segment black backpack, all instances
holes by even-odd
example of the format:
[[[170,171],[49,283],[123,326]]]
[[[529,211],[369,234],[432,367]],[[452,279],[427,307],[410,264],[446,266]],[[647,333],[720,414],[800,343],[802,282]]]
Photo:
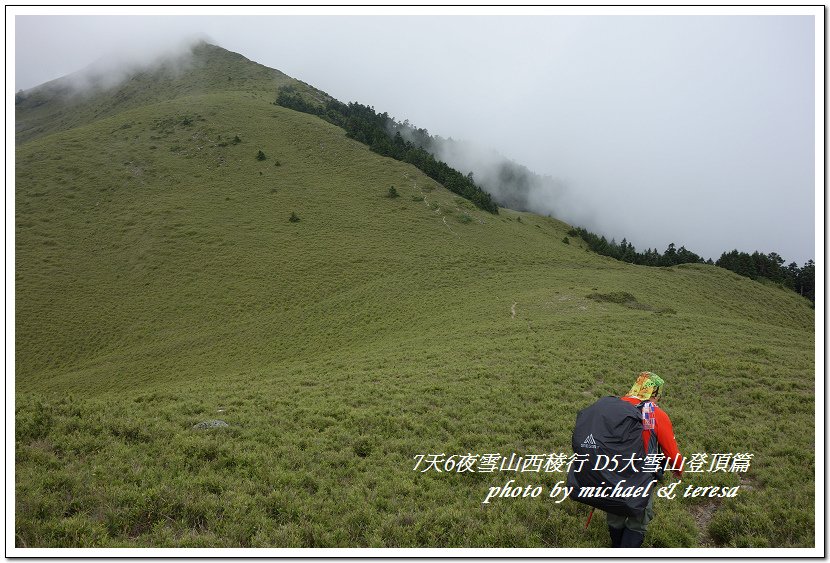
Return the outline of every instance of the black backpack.
[[[662,478],[662,473],[643,471],[643,462],[639,461],[624,469],[633,453],[636,459],[643,460],[646,454],[643,439],[642,409],[645,401],[636,406],[617,397],[609,396],[600,399],[593,404],[578,412],[572,440],[574,453],[585,459],[584,464],[573,463],[568,471],[567,486],[572,488],[569,498],[616,515],[641,517],[654,488],[654,482]],[[649,453],[659,452],[655,431],[651,430]],[[617,467],[612,461],[604,468],[606,460],[613,460],[615,455],[619,463]],[[640,486],[639,494],[634,494]]]

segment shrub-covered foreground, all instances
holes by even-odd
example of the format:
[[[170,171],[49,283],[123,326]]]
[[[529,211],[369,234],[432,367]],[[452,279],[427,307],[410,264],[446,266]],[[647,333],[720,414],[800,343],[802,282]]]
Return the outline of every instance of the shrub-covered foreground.
[[[32,546],[208,546],[603,547],[608,543],[601,512],[584,533],[588,508],[570,501],[558,504],[545,497],[495,500],[481,504],[488,489],[514,478],[517,485],[541,485],[548,491],[563,473],[442,473],[413,471],[415,455],[434,453],[567,454],[575,411],[600,396],[624,391],[632,379],[622,366],[659,363],[669,386],[663,406],[671,413],[682,452],[753,452],[750,472],[686,475],[684,485],[742,486],[735,499],[681,498],[660,500],[645,545],[668,547],[719,546],[812,546],[814,487],[811,436],[801,430],[811,424],[814,405],[809,380],[800,381],[796,374],[810,371],[793,340],[771,348],[737,324],[707,335],[687,326],[684,341],[669,339],[648,354],[634,352],[670,330],[678,318],[575,298],[561,302],[554,296],[553,304],[519,310],[521,328],[489,325],[487,341],[469,335],[424,349],[404,343],[349,359],[335,357],[228,376],[219,384],[205,380],[94,398],[43,398],[28,393],[18,397],[16,448],[17,464],[17,544]],[[591,354],[591,340],[580,333],[589,326],[570,316],[582,306],[601,316],[611,338]],[[219,418],[230,427],[202,430],[192,428],[197,422]],[[636,320],[653,325],[640,335]],[[736,330],[741,337],[731,341],[727,331]],[[567,346],[551,346],[551,335]],[[735,351],[722,348],[724,340],[736,346]]]

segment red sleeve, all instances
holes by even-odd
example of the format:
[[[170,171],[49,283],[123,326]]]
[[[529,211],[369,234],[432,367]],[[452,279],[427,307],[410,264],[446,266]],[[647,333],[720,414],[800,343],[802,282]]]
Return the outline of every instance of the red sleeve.
[[[671,421],[668,415],[659,407],[655,409],[655,430],[657,435],[657,439],[662,452],[671,463],[672,466],[681,464],[682,460],[675,438]],[[682,468],[678,471],[672,471],[679,478],[682,474]]]

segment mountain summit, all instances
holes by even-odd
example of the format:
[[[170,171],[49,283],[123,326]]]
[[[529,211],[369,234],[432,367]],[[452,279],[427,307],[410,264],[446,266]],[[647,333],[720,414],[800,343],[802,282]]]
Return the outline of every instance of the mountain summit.
[[[48,134],[69,129],[143,105],[192,95],[232,91],[239,91],[272,97],[279,86],[299,83],[284,74],[249,60],[241,55],[201,41],[180,50],[145,61],[118,57],[102,60],[68,76],[51,81],[30,90],[18,92],[16,99],[16,139],[18,144]]]

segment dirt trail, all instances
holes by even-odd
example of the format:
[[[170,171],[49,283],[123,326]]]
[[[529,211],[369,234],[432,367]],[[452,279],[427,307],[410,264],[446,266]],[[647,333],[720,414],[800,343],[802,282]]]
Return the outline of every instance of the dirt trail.
[[[719,505],[718,501],[712,500],[700,504],[692,505],[689,509],[693,519],[698,529],[698,545],[705,548],[716,547],[708,532],[708,526],[716,511]]]
[[[459,236],[451,227],[446,220],[446,216],[440,213],[442,208],[438,207],[434,210],[436,214],[441,214],[443,222],[450,232],[457,236]],[[426,207],[429,208],[430,206],[425,193],[417,187],[417,180],[413,178],[413,188],[419,190],[423,198]]]
[[[709,524],[722,503],[721,499],[708,499],[701,503],[690,506],[689,510],[698,528],[698,543],[700,547],[710,548],[713,547],[719,547],[709,533],[708,528]],[[763,488],[752,475],[738,473],[741,494],[752,494],[751,491],[756,491]]]

